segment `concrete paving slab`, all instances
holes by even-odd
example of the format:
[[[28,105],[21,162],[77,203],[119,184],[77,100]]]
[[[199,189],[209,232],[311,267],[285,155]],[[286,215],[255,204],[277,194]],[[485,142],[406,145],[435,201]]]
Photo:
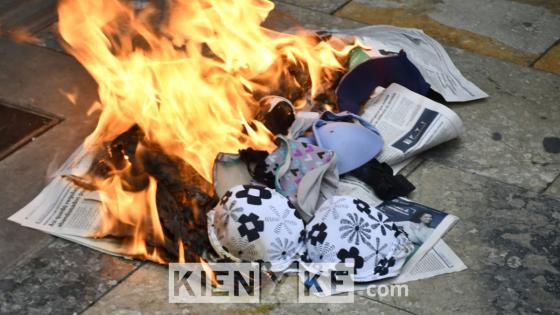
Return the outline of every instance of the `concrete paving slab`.
[[[333,13],[344,5],[349,1],[347,0],[334,0],[330,1],[318,0],[282,0],[273,2],[281,2],[294,5],[300,7],[309,9],[329,14]]]
[[[15,269],[0,277],[0,314],[77,314],[103,295],[139,266],[141,263],[112,257],[60,239],[56,239],[20,265]]]
[[[460,220],[444,239],[463,260],[469,269],[461,272],[409,283],[409,297],[379,298],[384,302],[403,308],[418,314],[456,313],[465,314],[487,314],[506,313],[510,314],[553,313],[560,309],[560,239],[558,235],[560,220],[560,200],[545,198],[536,193],[467,172],[427,161],[408,178],[418,187],[412,196],[414,200],[458,216]]]
[[[85,115],[89,106],[96,97],[96,84],[76,61],[69,57],[37,46],[16,44],[0,39],[0,98],[3,102],[41,112],[46,112],[60,117],[63,121],[0,162],[0,176],[4,181],[0,188],[0,199],[2,203],[0,210],[0,246],[0,272],[15,262],[28,250],[32,250],[35,245],[49,238],[46,234],[22,227],[5,219],[11,215],[34,198],[48,182],[48,178],[93,129],[96,123],[96,117]],[[63,91],[75,93],[80,92],[75,106],[61,93]]]
[[[544,194],[545,194],[552,197],[553,198],[560,199],[560,177],[559,177],[545,190]]]
[[[538,60],[534,65],[535,68],[550,72],[557,73],[555,74],[560,74],[560,43],[558,43],[543,55]]]
[[[456,65],[466,76],[491,96],[487,100],[465,104],[448,105],[458,113],[464,122],[466,132],[460,139],[437,147],[426,154],[427,158],[483,175],[495,178],[500,181],[516,185],[537,191],[542,191],[553,181],[560,172],[560,154],[547,150],[543,144],[546,138],[555,138],[560,136],[560,109],[557,105],[560,92],[560,76],[470,53],[451,47],[448,52]]]
[[[551,12],[545,8],[504,0],[495,0],[491,1],[479,0],[464,1],[458,0],[444,0],[437,3],[434,10],[428,15],[435,20],[450,26],[470,31],[493,38],[513,48],[530,53],[541,54],[560,38],[560,15]]]
[[[363,297],[357,296],[354,304],[295,304],[297,291],[297,277],[291,275],[285,279],[274,288],[273,295],[264,292],[262,298],[263,303],[255,304],[172,304],[168,303],[168,272],[165,267],[152,264],[146,264],[122,283],[85,311],[83,315],[104,314],[207,314],[211,313],[248,314],[339,314],[343,312],[347,314],[361,314],[365,313],[386,314],[408,314],[406,312]]]
[[[445,43],[484,55],[495,57],[517,63],[527,65],[535,60],[560,38],[560,15],[555,14],[546,8],[503,0],[495,1],[476,0],[472,1],[449,0],[439,1],[421,1],[355,0],[344,7],[335,14],[339,16],[370,24],[387,24],[405,27],[421,28],[428,34]]]
[[[560,2],[556,1],[544,0],[512,0],[515,2],[523,3],[544,8],[555,14],[560,14]]]
[[[271,13],[263,25],[276,30],[284,30],[295,27],[304,27],[310,29],[347,29],[365,26],[366,24],[330,15],[320,12],[285,3],[277,2],[275,9]]]

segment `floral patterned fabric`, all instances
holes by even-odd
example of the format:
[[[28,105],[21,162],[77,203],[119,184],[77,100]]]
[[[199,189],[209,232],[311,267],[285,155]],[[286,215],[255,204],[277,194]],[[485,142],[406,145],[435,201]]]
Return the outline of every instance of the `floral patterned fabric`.
[[[288,139],[280,136],[276,138],[280,143],[277,149],[268,156],[265,161],[267,165],[267,172],[273,173],[275,178],[275,187],[278,192],[289,199],[301,212],[304,220],[309,220],[312,216],[316,208],[328,197],[332,196],[336,191],[338,183],[338,174],[336,170],[336,162],[335,153],[305,142]]]
[[[271,271],[281,271],[285,269],[293,262],[298,259],[303,250],[305,235],[304,224],[296,209],[290,201],[275,191],[259,185],[240,185],[232,188],[224,194],[219,203],[208,215],[208,230],[211,243],[218,254],[236,261],[260,261],[270,263]]]
[[[314,218],[306,225],[306,250],[300,259],[305,262],[324,263],[354,263],[354,281],[372,281],[398,275],[407,257],[414,249],[412,244],[401,230],[380,211],[361,200],[346,196],[335,196],[325,202],[316,212]]]
[[[293,261],[299,261],[306,263],[354,263],[354,281],[372,281],[398,275],[408,255],[413,251],[414,247],[403,232],[381,212],[360,199],[346,196],[336,196],[329,199],[316,211],[314,216],[306,226],[292,203],[286,198],[275,191],[263,186],[253,185],[240,185],[232,188],[223,195],[219,203],[208,215],[208,229],[210,242],[218,254],[236,261],[256,261],[270,263],[270,271],[285,271]]]

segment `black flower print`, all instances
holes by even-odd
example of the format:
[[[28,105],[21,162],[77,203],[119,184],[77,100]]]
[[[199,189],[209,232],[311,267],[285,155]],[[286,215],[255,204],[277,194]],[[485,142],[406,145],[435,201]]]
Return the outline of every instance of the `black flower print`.
[[[360,211],[369,215],[371,212],[371,208],[369,204],[359,199],[354,199],[353,202],[356,206],[356,209]]]
[[[389,218],[383,215],[381,212],[377,212],[377,215],[370,215],[369,217],[376,222],[371,224],[373,225],[371,225],[374,230],[378,228],[380,228],[383,235],[385,236],[387,233],[387,231],[391,231],[392,229],[393,222],[391,222]]]
[[[368,240],[371,239],[371,234],[372,230],[369,223],[365,219],[361,217],[356,213],[348,213],[345,218],[340,221],[340,225],[339,230],[341,233],[341,238],[344,239],[348,238],[348,243],[354,243],[354,245],[359,245],[361,242],[368,243]]]
[[[262,186],[252,185],[243,185],[244,190],[237,192],[235,196],[238,198],[247,198],[247,203],[254,205],[261,205],[263,200],[271,199],[272,195],[271,191]]]
[[[259,216],[253,213],[249,215],[244,214],[239,217],[238,222],[242,224],[238,228],[239,234],[243,237],[247,236],[248,241],[251,242],[259,238],[260,237],[259,232],[262,232],[264,229],[264,221],[259,220]]]
[[[265,218],[265,222],[269,222],[274,226],[274,230],[275,234],[279,234],[284,231],[290,235],[294,234],[292,230],[294,226],[298,226],[298,222],[292,215],[292,210],[288,208],[284,208],[282,211],[277,209],[276,207],[271,205],[269,208],[270,212],[272,215]]]
[[[311,247],[309,250],[309,255],[312,261],[329,263],[333,262],[337,262],[337,253],[335,252],[336,246],[328,242],[318,245],[315,247]]]
[[[300,233],[298,240],[299,243],[305,243],[305,242],[307,238],[307,232],[305,230],[301,230]]]
[[[310,258],[307,250],[305,250],[300,256],[301,261],[306,263],[310,263],[312,262],[311,258]]]
[[[232,195],[232,192],[231,191],[227,191],[222,197],[220,203],[220,205],[224,205],[229,199]]]
[[[368,261],[373,257],[375,257],[375,260],[374,265],[377,265],[380,259],[379,258],[385,256],[381,253],[388,247],[388,244],[384,243],[385,244],[381,244],[381,241],[379,237],[376,237],[375,240],[374,245],[370,244],[367,244],[369,248],[373,250],[373,253],[369,255],[366,257],[366,261]]]
[[[382,276],[388,274],[390,268],[394,266],[395,264],[395,259],[396,258],[392,257],[388,259],[386,258],[381,259],[378,263],[374,270],[374,274],[378,274]]]
[[[254,259],[260,255],[255,245],[248,242],[242,238],[236,238],[229,241],[228,247],[224,247],[225,250],[234,256],[245,261],[251,261],[256,260]]]
[[[238,221],[238,216],[241,212],[242,214],[243,208],[241,207],[236,207],[237,203],[236,199],[229,204],[230,205],[226,204],[224,205],[219,213],[218,218],[218,222],[219,222],[218,226],[222,226],[225,228],[227,227],[230,220]]]
[[[311,244],[315,246],[319,243],[323,243],[327,235],[326,231],[327,227],[325,223],[318,223],[313,226],[311,230],[308,234],[308,239]]]
[[[302,218],[299,212],[290,200],[289,201],[288,199],[287,204],[289,208],[294,210],[294,216],[301,220],[302,220]]]
[[[348,250],[343,248],[338,251],[337,256],[338,257],[341,263],[354,263],[354,273],[356,273],[357,269],[359,269],[363,267],[364,263],[364,259],[359,254],[359,249],[355,247],[352,247]]]
[[[270,243],[270,247],[268,250],[269,257],[271,261],[285,261],[292,258],[296,250],[296,243],[287,239],[275,238],[274,242]]]
[[[402,234],[408,238],[408,236],[407,234],[402,227],[399,226],[394,223],[393,223],[391,227],[391,228],[394,232],[394,236],[397,237]]]

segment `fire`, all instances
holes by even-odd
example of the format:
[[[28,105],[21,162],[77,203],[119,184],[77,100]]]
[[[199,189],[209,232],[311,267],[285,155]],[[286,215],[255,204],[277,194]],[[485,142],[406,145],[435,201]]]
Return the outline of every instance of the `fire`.
[[[166,155],[176,157],[187,163],[208,182],[212,181],[211,172],[215,156],[221,152],[234,152],[247,147],[271,151],[275,147],[270,133],[260,122],[253,120],[258,108],[259,96],[295,89],[307,89],[311,96],[321,94],[337,72],[343,69],[342,60],[354,46],[335,40],[323,41],[307,32],[295,34],[282,34],[260,26],[274,7],[273,3],[265,0],[169,0],[163,14],[151,5],[137,12],[130,4],[116,0],[62,0],[59,5],[59,30],[68,51],[79,60],[97,82],[100,102],[93,105],[90,111],[101,111],[97,127],[84,143],[93,152],[134,126],[138,126],[143,132],[147,142],[158,144]],[[99,235],[120,234],[122,227],[132,236],[131,252],[158,261],[162,259],[147,252],[146,237],[156,243],[164,240],[164,233],[158,217],[156,202],[157,181],[149,177],[149,185],[142,191],[129,192],[123,184],[121,170],[110,173],[110,177],[96,183],[102,197],[105,219]],[[178,253],[182,260],[186,250],[181,242]],[[307,95],[299,95],[293,102],[303,103]]]

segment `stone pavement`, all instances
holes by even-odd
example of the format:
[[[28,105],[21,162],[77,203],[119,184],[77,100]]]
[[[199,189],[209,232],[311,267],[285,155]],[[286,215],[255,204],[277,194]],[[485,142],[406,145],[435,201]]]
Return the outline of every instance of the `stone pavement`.
[[[409,179],[418,187],[412,199],[457,215],[461,220],[444,239],[470,268],[462,272],[409,283],[409,297],[375,298],[358,295],[354,304],[292,304],[296,281],[294,277],[283,279],[276,293],[265,295],[265,303],[256,305],[179,305],[167,303],[167,273],[164,267],[111,257],[0,219],[0,314],[194,314],[211,313],[253,314],[334,313],[431,314],[440,313],[497,314],[558,313],[560,309],[560,110],[558,106],[560,97],[560,2],[532,0],[460,1],[448,0],[418,1],[360,0],[354,1],[286,0],[279,3],[267,22],[267,26],[283,29],[299,25],[312,28],[351,28],[373,23],[382,23],[421,28],[445,45],[452,59],[463,74],[488,93],[490,98],[482,101],[449,105],[465,121],[466,133],[462,138],[440,146],[422,155],[414,166],[406,169]],[[62,122],[0,162],[0,174],[5,183],[0,187],[1,217],[6,218],[28,202],[44,187],[49,175],[94,127],[96,118],[86,116],[87,107],[96,97],[96,85],[74,59],[58,51],[52,33],[47,29],[37,34],[46,40],[44,47],[16,44],[0,39],[0,102],[38,109],[63,118]],[[79,91],[79,98],[73,106],[60,91]]]

